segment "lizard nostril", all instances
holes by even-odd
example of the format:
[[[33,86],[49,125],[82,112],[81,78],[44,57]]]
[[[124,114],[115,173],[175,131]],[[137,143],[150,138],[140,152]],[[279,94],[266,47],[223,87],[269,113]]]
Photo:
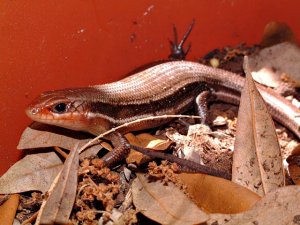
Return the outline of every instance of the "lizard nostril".
[[[33,115],[38,113],[40,111],[38,109],[34,108],[31,110],[31,114],[33,114]]]

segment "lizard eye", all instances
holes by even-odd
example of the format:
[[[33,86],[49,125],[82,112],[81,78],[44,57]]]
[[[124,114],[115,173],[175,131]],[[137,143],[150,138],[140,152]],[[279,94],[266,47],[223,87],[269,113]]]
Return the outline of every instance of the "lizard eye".
[[[56,113],[60,114],[66,112],[67,107],[66,103],[60,103],[55,105],[54,105],[52,109],[53,112]]]

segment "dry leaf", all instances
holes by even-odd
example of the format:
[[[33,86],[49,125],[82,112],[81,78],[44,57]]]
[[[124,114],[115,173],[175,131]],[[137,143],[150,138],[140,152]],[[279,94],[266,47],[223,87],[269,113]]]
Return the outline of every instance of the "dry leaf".
[[[208,219],[208,215],[202,211],[182,192],[175,185],[171,183],[167,185],[163,185],[160,181],[154,182],[149,182],[147,178],[142,174],[137,174],[137,177],[134,181],[132,185],[133,197],[133,201],[136,209],[149,218],[159,223],[164,224],[182,225],[193,224],[198,224],[204,222]]]
[[[263,47],[267,47],[270,46],[284,42],[290,42],[296,44],[297,44],[295,35],[293,33],[291,29],[286,23],[273,21],[271,22],[269,22],[265,27],[261,43],[259,44]]]
[[[279,146],[273,120],[267,110],[266,106],[253,81],[246,64],[246,81],[242,93],[240,106],[238,116],[237,130],[236,139],[234,147],[235,149],[233,159],[232,180],[237,183],[248,188],[261,196],[284,185],[285,180],[282,161],[280,146]],[[247,65],[247,60],[245,57],[245,62]]]
[[[60,171],[62,167],[62,162],[57,155],[53,151],[48,153],[43,153],[28,155],[13,165],[0,179],[0,193],[3,194],[18,193],[28,191],[37,190],[42,192],[46,192],[57,175]]]
[[[251,72],[254,80],[259,83],[265,85],[269,87],[275,88],[279,87],[282,83],[281,77],[277,74],[276,73],[272,68],[262,68],[258,71],[253,71]]]
[[[35,122],[31,126],[26,128],[23,133],[20,139],[19,143],[17,147],[19,149],[26,149],[41,148],[57,146],[69,150],[73,150],[77,145],[81,147],[91,140],[86,134],[78,132],[65,129],[42,124]],[[100,144],[95,144],[87,148],[84,152],[86,158],[88,156],[96,155],[102,147]]]
[[[295,184],[299,185],[300,183],[300,145],[297,145],[294,150],[293,150],[291,154],[286,160],[288,164],[288,169],[290,176]]]
[[[192,197],[193,202],[199,207],[203,209],[207,212],[214,213],[237,213],[245,211],[251,208],[260,198],[258,195],[248,189],[241,186],[237,184],[224,179],[207,175],[201,174],[196,174],[182,173],[178,175],[181,180],[185,185],[187,187],[187,191]]]
[[[128,164],[134,163],[138,165],[139,165],[149,160],[151,158],[147,156],[144,156],[143,154],[136,151],[132,149],[131,149],[129,154],[126,158],[127,165]],[[125,136],[129,143],[136,146],[141,146],[140,140],[134,135],[131,133],[127,133]]]
[[[18,194],[13,194],[15,195],[11,195],[7,201],[2,205],[0,207],[0,225],[8,225],[13,224],[13,223],[17,209],[18,209],[19,202],[19,198],[20,198]]]
[[[125,135],[125,136],[129,143],[133,145],[142,147],[146,148],[150,148],[154,150],[166,150],[173,143],[172,141],[160,139],[152,135],[145,133],[140,134],[136,136],[131,133],[129,133]],[[130,153],[126,159],[127,164],[134,163],[138,165],[139,165],[147,161],[151,158],[141,153],[131,149]]]
[[[267,86],[277,87],[283,83],[282,81],[286,81],[293,86],[300,87],[300,63],[300,49],[296,45],[289,43],[285,42],[262,50],[256,55],[249,57],[249,67],[254,79],[258,82],[263,84]]]
[[[101,141],[100,142],[101,146],[107,150],[110,151],[114,150],[113,149],[112,145],[107,142]]]
[[[252,209],[243,213],[231,215],[217,214],[210,214],[211,218],[206,224],[213,225],[217,224],[220,225],[238,225],[236,224],[251,225],[259,224],[264,225],[275,225],[300,224],[300,186],[286,186],[288,187],[279,188],[273,192],[269,193],[265,196],[252,207]]]
[[[3,194],[5,195],[0,195],[0,206],[11,196],[8,194]]]
[[[77,177],[79,161],[79,155],[76,147],[74,150],[69,153],[68,157],[65,162],[62,171],[57,176],[50,189],[48,198],[44,201],[42,205],[37,219],[36,224],[64,224],[68,223],[70,215],[72,210],[76,195],[77,185]]]
[[[20,225],[22,224],[18,221],[20,220],[15,219],[14,220],[12,225]]]
[[[183,143],[184,146],[182,150],[185,159],[204,165],[205,164],[203,161],[207,162],[209,160],[203,160],[203,155],[207,154],[206,150],[207,148],[212,149],[213,149],[212,145],[213,145],[212,137],[209,136],[212,132],[210,128],[208,126],[201,124],[197,124],[189,127],[187,135]],[[211,159],[212,161],[215,159]]]
[[[156,150],[165,150],[169,148],[169,147],[173,142],[169,140],[167,140],[161,139],[155,136],[145,133],[141,133],[136,136],[139,140],[141,144],[141,147],[150,148]]]

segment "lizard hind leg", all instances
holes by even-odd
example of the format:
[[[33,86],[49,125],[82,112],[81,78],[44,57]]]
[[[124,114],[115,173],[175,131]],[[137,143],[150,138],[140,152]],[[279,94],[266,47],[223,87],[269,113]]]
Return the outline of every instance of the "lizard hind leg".
[[[208,110],[208,103],[212,94],[211,92],[212,91],[208,89],[203,91],[195,98],[195,106],[196,114],[201,117],[201,124],[207,124]]]

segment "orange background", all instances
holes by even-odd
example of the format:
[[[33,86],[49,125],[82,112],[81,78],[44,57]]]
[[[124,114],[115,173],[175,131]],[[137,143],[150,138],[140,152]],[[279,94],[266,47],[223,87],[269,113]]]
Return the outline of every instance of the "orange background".
[[[194,18],[196,23],[189,40],[192,44],[192,50],[188,56],[188,60],[195,60],[212,49],[229,45],[236,45],[242,42],[253,44],[259,42],[265,25],[271,21],[279,21],[286,22],[293,30],[299,39],[300,32],[300,18],[299,14],[300,2],[296,0],[285,1],[265,0],[244,1],[240,0],[220,0],[216,1],[206,0],[150,0],[126,1],[82,0],[66,0],[36,1],[20,0],[16,1],[2,0],[0,4],[0,140],[0,174],[4,173],[18,158],[21,152],[15,149],[23,129],[31,122],[24,114],[25,106],[41,92],[47,90],[96,84],[117,80],[132,70],[144,64],[166,58],[169,53],[169,45],[168,40],[172,38],[172,25],[176,24],[180,38]]]

